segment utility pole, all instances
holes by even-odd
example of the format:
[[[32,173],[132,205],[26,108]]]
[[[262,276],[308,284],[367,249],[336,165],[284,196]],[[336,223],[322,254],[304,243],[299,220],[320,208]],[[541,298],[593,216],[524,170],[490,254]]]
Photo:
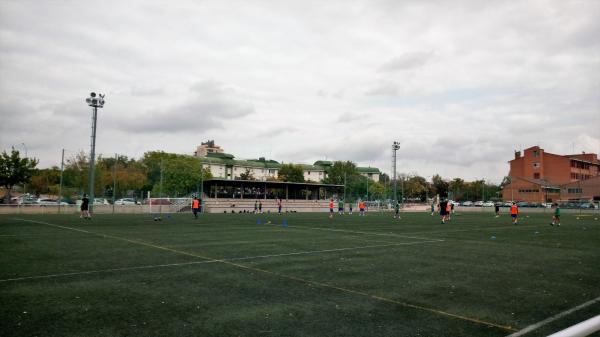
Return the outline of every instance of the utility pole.
[[[160,179],[159,198],[159,213],[161,217],[162,215],[162,202],[163,184],[163,164],[164,158],[161,158],[161,164]]]
[[[118,157],[116,153],[115,154],[115,160],[113,168],[113,182],[112,201],[112,212],[114,215],[115,211],[115,204],[116,184],[116,179],[117,165]],[[143,194],[142,197],[143,199]]]
[[[58,207],[58,211],[60,215],[61,212],[62,192],[63,181],[64,163],[64,149],[62,149],[61,164],[60,184],[59,187]]]
[[[393,198],[394,202],[398,202],[397,187],[397,169],[396,165],[397,157],[397,152],[400,148],[400,143],[396,141],[394,141],[392,147],[392,155],[393,159],[392,163],[393,183],[393,191],[394,195]]]

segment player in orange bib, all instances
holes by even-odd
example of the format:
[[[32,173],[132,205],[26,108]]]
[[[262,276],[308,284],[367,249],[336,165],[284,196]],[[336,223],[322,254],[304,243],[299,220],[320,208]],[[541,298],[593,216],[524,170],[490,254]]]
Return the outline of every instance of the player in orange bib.
[[[513,202],[510,211],[513,225],[516,225],[518,221],[517,219],[518,215],[518,208],[515,202]]]
[[[329,206],[329,212],[330,210],[329,218],[333,218],[334,208],[334,204],[333,199],[330,199]]]
[[[359,205],[359,212],[360,210],[359,216],[365,216],[365,204],[363,200],[360,200]]]
[[[199,217],[198,216],[197,214],[198,212],[200,203],[197,197],[194,197],[194,199],[192,203],[192,211],[195,218]]]

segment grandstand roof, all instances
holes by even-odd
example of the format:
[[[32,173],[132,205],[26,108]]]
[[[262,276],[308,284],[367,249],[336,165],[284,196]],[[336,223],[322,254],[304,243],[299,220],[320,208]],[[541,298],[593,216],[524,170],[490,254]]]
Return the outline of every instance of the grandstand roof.
[[[332,187],[344,187],[344,184],[327,184],[308,182],[292,182],[272,181],[250,180],[236,180],[221,178],[213,178],[209,179],[205,179],[204,182],[223,182],[228,184],[235,183],[259,183],[285,185],[306,185],[311,186]]]

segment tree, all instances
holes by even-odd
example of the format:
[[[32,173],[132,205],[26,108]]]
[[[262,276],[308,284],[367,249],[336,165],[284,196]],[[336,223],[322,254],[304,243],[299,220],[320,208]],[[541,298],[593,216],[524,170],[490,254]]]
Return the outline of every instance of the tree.
[[[278,178],[280,181],[291,182],[304,182],[304,171],[302,165],[287,164],[283,164],[279,170],[278,174]]]
[[[143,166],[137,161],[122,155],[117,157],[116,161],[114,157],[104,158],[100,157],[96,166],[97,174],[97,180],[96,189],[99,189],[101,194],[107,197],[111,197],[115,194],[115,197],[124,195],[121,191],[139,191],[145,186],[147,178]],[[113,191],[113,187],[116,179],[116,191]],[[116,171],[115,168],[115,162],[116,164]]]
[[[0,156],[0,185],[5,187],[7,190],[6,203],[10,203],[10,194],[13,187],[18,184],[28,182],[33,174],[38,163],[38,159],[22,158],[21,159],[19,151],[12,148],[10,156],[5,150]]]
[[[250,169],[248,168],[246,168],[245,172],[240,174],[240,177],[238,177],[242,180],[255,180],[255,179]]]
[[[32,176],[29,183],[29,188],[33,191],[38,194],[45,193],[50,193],[57,194],[58,190],[58,186],[60,182],[60,169],[55,166],[51,167],[53,168],[36,170]]]
[[[147,178],[144,190],[152,190],[154,195],[157,197],[160,191],[161,171],[162,169],[163,183],[162,189],[163,195],[174,196],[182,196],[198,190],[202,180],[212,179],[212,174],[208,168],[202,167],[200,159],[193,156],[176,154],[159,151],[145,152],[143,157],[140,161]]]
[[[444,180],[437,174],[432,177],[432,183],[434,191],[434,193],[439,195],[442,198],[446,198],[448,195],[448,191],[449,183]]]
[[[335,161],[323,182],[327,184],[335,184],[342,185],[346,182],[347,186],[350,180],[356,179],[360,175],[355,164],[353,162],[349,161],[344,162],[340,161]]]
[[[460,178],[456,178],[451,181],[450,182],[448,187],[449,189],[452,193],[452,198],[455,200],[463,200],[466,189],[466,185],[464,180]]]
[[[428,192],[428,186],[427,182],[425,178],[417,175],[413,175],[406,180],[404,189],[405,191],[406,197],[413,199],[419,199],[422,201],[426,199]]]

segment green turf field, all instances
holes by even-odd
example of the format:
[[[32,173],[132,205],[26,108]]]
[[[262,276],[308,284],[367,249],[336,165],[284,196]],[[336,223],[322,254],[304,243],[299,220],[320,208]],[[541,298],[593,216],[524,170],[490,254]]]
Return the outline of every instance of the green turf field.
[[[81,220],[75,215],[0,215],[0,336],[506,336],[552,317],[556,318],[523,336],[545,336],[600,313],[600,219],[564,214],[561,228],[549,227],[550,214],[523,215],[519,226],[512,226],[507,216],[496,218],[488,214],[474,213],[455,216],[450,223],[440,224],[438,218],[425,213],[404,214],[399,222],[388,214],[348,215],[328,219],[325,213],[287,215],[205,214],[196,220],[187,214],[178,214],[157,223],[148,215],[100,215],[90,221]],[[584,308],[568,313],[564,312],[590,301]],[[288,227],[280,226],[285,218]]]

